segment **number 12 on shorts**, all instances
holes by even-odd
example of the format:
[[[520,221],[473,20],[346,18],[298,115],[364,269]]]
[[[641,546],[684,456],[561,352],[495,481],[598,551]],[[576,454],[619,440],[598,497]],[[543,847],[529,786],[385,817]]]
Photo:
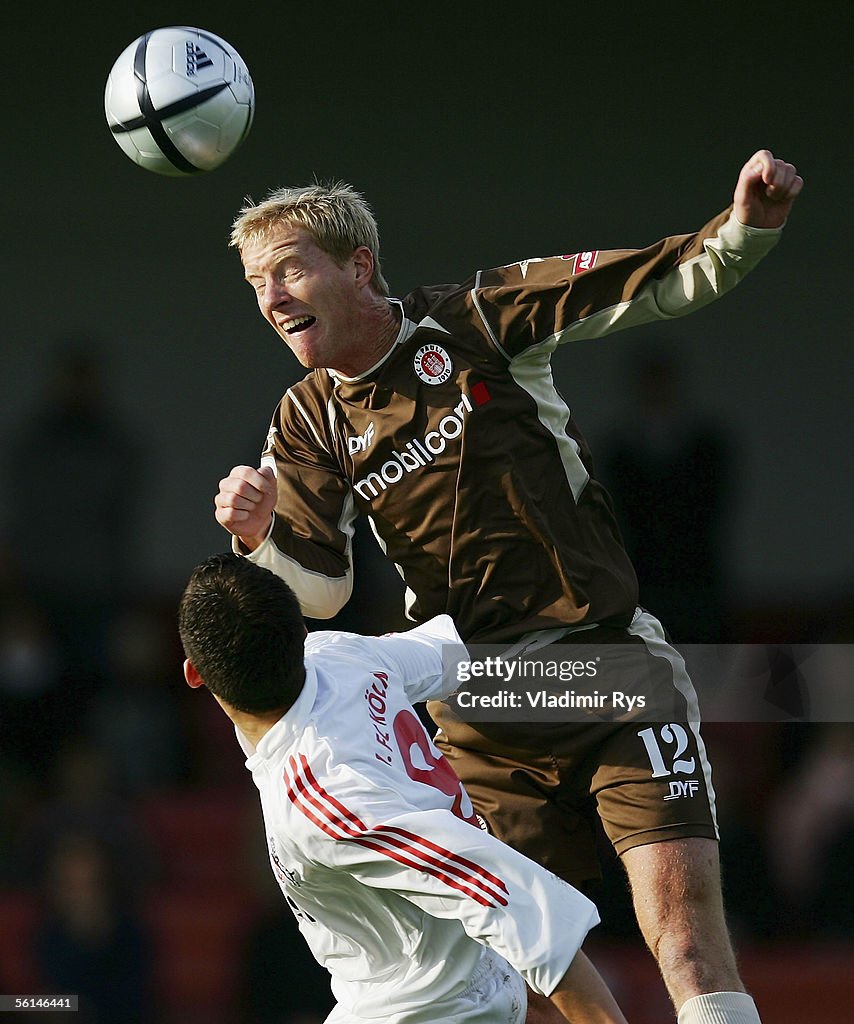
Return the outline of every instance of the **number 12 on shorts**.
[[[693,756],[686,758],[682,757],[688,747],[688,735],[684,727],[677,723],[667,723],[657,728],[651,727],[638,731],[638,736],[643,742],[652,767],[652,778],[660,778],[675,774],[693,774],[696,763]],[[665,753],[671,760],[671,768],[668,768],[665,759]]]

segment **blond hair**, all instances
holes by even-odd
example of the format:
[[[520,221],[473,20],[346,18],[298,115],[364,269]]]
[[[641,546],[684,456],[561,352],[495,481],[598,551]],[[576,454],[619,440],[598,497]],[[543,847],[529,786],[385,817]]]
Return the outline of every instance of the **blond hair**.
[[[378,229],[372,210],[362,195],[346,183],[340,181],[306,186],[271,190],[264,200],[256,204],[249,197],[233,223],[229,243],[241,253],[246,244],[263,241],[276,226],[287,224],[302,227],[310,234],[318,246],[339,263],[344,263],[358,246],[367,246],[374,258],[374,270],[370,285],[381,295],[389,295],[389,288],[381,272]]]

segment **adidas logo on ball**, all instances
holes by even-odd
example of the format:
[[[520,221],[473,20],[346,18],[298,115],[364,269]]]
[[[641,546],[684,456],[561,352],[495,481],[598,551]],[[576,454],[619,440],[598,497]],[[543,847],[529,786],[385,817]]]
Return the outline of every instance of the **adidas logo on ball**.
[[[213,66],[213,62],[208,56],[203,49],[188,39],[186,42],[186,72],[188,77],[195,75],[199,69]]]

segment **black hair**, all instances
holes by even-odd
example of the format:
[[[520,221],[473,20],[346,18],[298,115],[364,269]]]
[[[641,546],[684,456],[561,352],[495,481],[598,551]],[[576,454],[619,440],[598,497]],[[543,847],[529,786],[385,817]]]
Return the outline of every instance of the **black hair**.
[[[193,571],[179,605],[179,634],[186,656],[195,667],[209,690],[236,710],[252,714],[289,708],[299,695],[305,678],[304,661],[305,626],[298,600],[289,586],[275,574],[239,555],[227,553],[210,557]]]

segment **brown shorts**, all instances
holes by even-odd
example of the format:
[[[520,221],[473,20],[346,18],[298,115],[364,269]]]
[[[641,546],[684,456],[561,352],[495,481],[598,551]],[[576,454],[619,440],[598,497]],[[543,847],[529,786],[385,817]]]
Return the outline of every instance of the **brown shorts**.
[[[595,838],[596,811],[618,855],[634,847],[673,838],[718,836],[710,766],[700,734],[698,701],[681,657],[667,642],[662,625],[649,613],[638,610],[629,628],[596,627],[583,633],[583,642],[645,644],[657,687],[666,688],[674,712],[669,721],[521,723],[465,723],[444,704],[435,701],[427,707],[439,727],[435,740],[464,783],[476,809],[496,836],[575,885],[599,875]],[[561,645],[572,641],[572,636],[560,639]]]

